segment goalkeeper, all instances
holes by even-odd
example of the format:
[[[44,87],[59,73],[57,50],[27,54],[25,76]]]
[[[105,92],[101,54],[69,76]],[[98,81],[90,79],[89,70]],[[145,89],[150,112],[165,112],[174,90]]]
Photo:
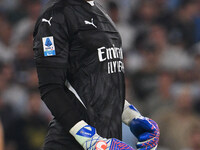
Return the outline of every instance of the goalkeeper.
[[[54,4],[47,9],[39,18],[34,29],[34,41],[33,45],[34,53],[34,57],[37,69],[39,81],[39,86],[41,97],[55,118],[50,122],[47,135],[45,139],[43,150],[115,150],[127,149],[132,150],[134,149],[120,141],[122,137],[122,121],[130,126],[132,133],[137,137],[139,141],[137,145],[137,149],[156,149],[158,143],[159,131],[157,124],[153,120],[144,117],[131,105],[125,99],[125,90],[124,71],[123,56],[121,38],[112,21],[98,3],[93,1],[77,0],[57,0]]]

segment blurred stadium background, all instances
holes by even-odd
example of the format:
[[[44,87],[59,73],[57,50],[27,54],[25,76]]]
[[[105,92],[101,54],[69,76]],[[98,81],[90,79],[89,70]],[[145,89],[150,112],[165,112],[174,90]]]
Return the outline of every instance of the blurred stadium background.
[[[160,144],[158,150],[200,150],[200,0],[99,0],[113,20],[122,36],[126,67],[126,73],[127,99],[133,103],[141,112],[144,115],[150,117],[159,123],[161,134]],[[0,0],[0,117],[4,130],[4,150],[40,150],[47,130],[48,122],[52,116],[42,102],[37,88],[38,84],[37,76],[33,61],[32,42],[32,33],[35,22],[40,13],[45,6],[48,0]],[[134,141],[134,139],[129,139],[129,141]]]

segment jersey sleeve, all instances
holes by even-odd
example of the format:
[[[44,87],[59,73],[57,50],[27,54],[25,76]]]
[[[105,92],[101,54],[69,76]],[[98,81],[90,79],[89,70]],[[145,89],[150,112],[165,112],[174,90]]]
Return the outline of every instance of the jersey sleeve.
[[[70,39],[68,31],[68,26],[65,19],[63,14],[56,11],[51,11],[44,14],[38,21],[35,28],[33,36],[34,36],[33,48],[34,52],[34,58],[37,70],[39,81],[39,88],[42,99],[50,110],[51,112],[58,122],[60,122],[63,127],[68,132],[75,124],[81,120],[83,120],[87,117],[86,110],[76,97],[70,90],[66,88],[65,83],[67,79],[67,74],[69,66],[68,58],[69,56],[69,47]]]

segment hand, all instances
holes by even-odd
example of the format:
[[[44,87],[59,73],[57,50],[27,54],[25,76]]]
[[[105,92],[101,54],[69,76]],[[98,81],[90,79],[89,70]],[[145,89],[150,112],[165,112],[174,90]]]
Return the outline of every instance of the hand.
[[[130,128],[133,134],[137,137],[139,142],[137,144],[137,148],[140,150],[156,150],[158,145],[160,132],[159,128],[156,122],[151,119],[141,116],[140,117],[133,119],[130,123]]]
[[[132,147],[123,142],[119,140],[114,138],[108,139],[103,138],[97,135],[90,140],[86,141],[86,142],[83,146],[85,150],[135,150]]]
[[[96,133],[96,129],[92,127],[83,121],[79,121],[70,131],[70,133],[74,136],[77,141],[84,149],[85,150],[126,150],[134,150],[133,148],[121,141],[117,139],[113,138],[108,139],[104,138],[103,138]]]

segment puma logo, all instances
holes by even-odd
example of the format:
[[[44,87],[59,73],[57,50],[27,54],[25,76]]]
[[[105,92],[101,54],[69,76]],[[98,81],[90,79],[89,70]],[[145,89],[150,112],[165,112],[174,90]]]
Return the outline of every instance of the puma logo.
[[[91,25],[95,27],[96,28],[98,27],[95,25],[93,21],[94,21],[93,17],[91,20],[91,22],[90,22],[86,20],[85,19],[85,24]]]
[[[50,25],[48,26],[51,26],[51,23],[52,17],[48,20],[44,18],[43,17],[42,22],[46,22]]]

